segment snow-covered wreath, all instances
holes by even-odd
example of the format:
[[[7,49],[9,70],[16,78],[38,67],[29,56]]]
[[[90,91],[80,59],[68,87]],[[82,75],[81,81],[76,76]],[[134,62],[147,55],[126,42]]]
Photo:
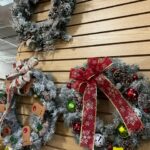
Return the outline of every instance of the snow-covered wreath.
[[[53,49],[53,45],[56,40],[58,39],[62,39],[66,41],[69,41],[72,37],[66,33],[66,27],[68,23],[69,22],[74,9],[75,8],[76,0],[51,0],[50,10],[49,12],[48,19],[45,21],[36,23],[31,21],[30,18],[33,13],[33,11],[39,0],[15,0],[13,5],[12,12],[12,24],[14,28],[18,34],[21,41],[25,41],[26,45],[32,50],[38,51],[43,49],[46,50]]]
[[[63,111],[64,120],[67,126],[72,128],[72,130],[76,138],[80,145],[87,148],[91,150],[95,149],[104,150],[130,150],[137,149],[139,142],[143,139],[150,139],[150,81],[137,71],[140,69],[135,65],[128,65],[124,63],[117,59],[111,59],[107,57],[102,59],[94,58],[90,58],[86,64],[81,67],[71,69],[70,73],[70,77],[71,81],[61,89],[59,97],[60,105],[60,111]],[[101,108],[101,99],[97,100],[97,95],[102,94],[102,92],[106,96],[116,109],[114,116],[113,123],[107,124],[100,118],[96,115],[97,111],[97,104],[98,102]]]
[[[14,150],[21,150],[25,149],[40,150],[42,145],[44,145],[47,141],[51,139],[55,131],[55,125],[58,117],[58,113],[56,107],[55,99],[56,95],[56,88],[50,76],[46,75],[40,71],[33,68],[38,64],[38,60],[33,57],[26,60],[21,61],[17,61],[14,65],[14,72],[7,76],[7,80],[6,89],[7,97],[6,101],[5,110],[1,119],[1,134],[3,138],[3,142],[6,147],[10,147]],[[30,114],[29,119],[26,124],[22,125],[19,120],[16,111],[16,100],[20,101],[24,97],[27,102],[30,96],[36,97],[37,99],[32,106],[32,109]]]

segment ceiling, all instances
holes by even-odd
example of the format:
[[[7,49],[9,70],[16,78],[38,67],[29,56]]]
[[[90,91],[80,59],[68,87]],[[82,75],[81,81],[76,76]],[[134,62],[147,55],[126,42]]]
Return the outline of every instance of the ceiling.
[[[17,43],[18,45],[17,41],[17,37],[15,32],[12,28],[11,26],[11,22],[10,11],[11,5],[6,5],[8,6],[0,6],[0,17],[1,15],[0,20],[0,61],[6,60],[10,61],[13,58],[14,59],[16,55]]]
[[[11,71],[11,67],[12,68],[10,63],[14,62],[15,60],[17,49],[17,37],[15,32],[12,28],[11,26],[11,22],[10,11],[11,5],[6,5],[8,6],[0,6],[0,38],[0,79],[5,79],[5,76]]]

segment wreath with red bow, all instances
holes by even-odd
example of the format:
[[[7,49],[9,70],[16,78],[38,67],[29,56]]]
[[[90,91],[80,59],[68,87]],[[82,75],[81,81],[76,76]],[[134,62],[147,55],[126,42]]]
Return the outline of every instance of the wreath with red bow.
[[[61,110],[63,113],[65,124],[71,128],[76,138],[80,145],[91,150],[95,149],[106,150],[131,150],[136,149],[140,141],[141,140],[150,138],[150,84],[149,80],[142,75],[143,74],[138,73],[139,69],[137,65],[128,65],[122,62],[118,59],[111,59],[107,57],[102,59],[94,58],[89,58],[86,64],[82,66],[71,69],[70,73],[70,77],[71,81],[66,85],[62,87],[59,95],[59,100],[61,103]],[[113,122],[106,124],[102,119],[97,117],[97,103],[101,104],[101,99],[97,100],[97,96],[99,96],[103,93],[105,95],[115,108],[114,117]]]
[[[6,92],[5,97],[5,104],[0,104],[0,108],[4,105],[4,109],[1,118],[1,135],[3,138],[3,142],[6,147],[10,147],[15,150],[21,150],[25,149],[40,150],[42,145],[51,139],[55,131],[55,126],[58,116],[55,100],[56,94],[56,88],[53,82],[51,77],[33,68],[38,64],[38,60],[33,57],[26,60],[21,61],[17,61],[14,65],[14,72],[7,76]],[[16,100],[21,101],[22,97],[26,97],[26,101],[31,96],[35,96],[37,99],[32,106],[31,113],[28,120],[26,124],[24,125],[20,123],[19,118],[16,111]]]

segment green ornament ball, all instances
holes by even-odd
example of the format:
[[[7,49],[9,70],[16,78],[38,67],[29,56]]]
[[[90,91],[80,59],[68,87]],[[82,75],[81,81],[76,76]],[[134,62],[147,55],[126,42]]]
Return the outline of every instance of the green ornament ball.
[[[40,124],[38,124],[37,127],[38,132],[42,130],[43,128],[44,127]]]
[[[124,124],[122,123],[120,123],[117,128],[117,131],[119,135],[123,138],[128,138],[129,135],[127,130]]]
[[[12,144],[16,144],[17,143],[17,139],[15,137],[11,136],[10,139],[10,140]]]
[[[75,112],[76,108],[76,102],[73,100],[69,100],[67,104],[67,110],[70,112]]]

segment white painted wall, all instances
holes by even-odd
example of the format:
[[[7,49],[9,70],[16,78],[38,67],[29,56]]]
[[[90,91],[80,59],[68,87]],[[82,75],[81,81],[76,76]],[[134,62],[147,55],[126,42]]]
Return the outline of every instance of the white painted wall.
[[[0,0],[0,77],[1,79],[5,79],[6,75],[8,75],[12,70],[12,65],[11,63],[15,61],[16,54],[17,50],[17,42],[18,44],[16,37],[12,36],[17,34],[15,32],[11,27],[11,19],[10,10],[11,4],[7,5],[8,3],[14,1],[12,0]],[[5,5],[7,6],[4,6]]]
[[[5,79],[6,75],[8,75],[11,71],[12,73],[12,64],[1,62],[0,63],[0,79]]]

